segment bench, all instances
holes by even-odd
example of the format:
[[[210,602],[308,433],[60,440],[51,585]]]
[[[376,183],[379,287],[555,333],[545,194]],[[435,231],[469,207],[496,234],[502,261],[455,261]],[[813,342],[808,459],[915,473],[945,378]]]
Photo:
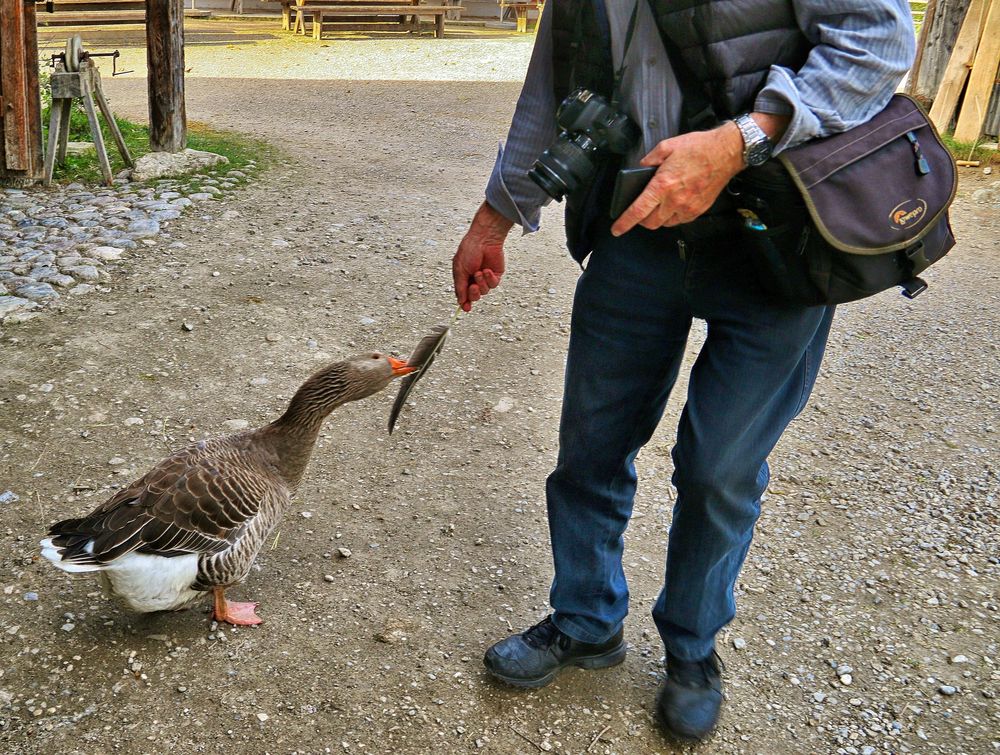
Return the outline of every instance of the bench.
[[[283,8],[282,28],[305,35],[305,20],[308,15],[312,22],[312,37],[317,40],[322,39],[323,24],[342,17],[349,17],[352,21],[336,25],[339,30],[362,31],[394,30],[413,31],[419,30],[419,16],[432,15],[435,21],[435,36],[441,39],[444,35],[444,22],[446,14],[452,11],[462,11],[461,5],[423,5],[405,0],[281,0]],[[295,14],[294,22],[290,17]]]

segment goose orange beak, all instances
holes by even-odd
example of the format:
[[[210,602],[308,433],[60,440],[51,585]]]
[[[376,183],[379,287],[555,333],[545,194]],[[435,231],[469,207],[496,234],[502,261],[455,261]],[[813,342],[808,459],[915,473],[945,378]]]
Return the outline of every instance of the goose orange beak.
[[[392,372],[394,376],[402,376],[416,371],[418,367],[408,365],[407,362],[391,357],[386,357],[392,368]]]

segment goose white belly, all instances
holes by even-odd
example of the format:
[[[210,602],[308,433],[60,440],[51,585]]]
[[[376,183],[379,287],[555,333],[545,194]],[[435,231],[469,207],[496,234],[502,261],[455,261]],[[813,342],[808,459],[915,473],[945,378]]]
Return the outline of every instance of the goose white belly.
[[[139,612],[150,612],[180,609],[205,593],[191,588],[198,576],[199,556],[195,554],[167,557],[133,552],[113,561],[100,571],[100,575],[111,593],[120,598],[132,609]]]
[[[198,577],[199,555],[189,554],[167,558],[162,556],[132,552],[106,564],[80,564],[62,561],[62,548],[53,545],[50,537],[41,542],[43,555],[61,569],[70,573],[97,572],[102,585],[108,593],[121,599],[132,609],[139,612],[151,612],[179,609],[205,593],[191,589]],[[93,543],[88,543],[85,549],[90,553],[93,549]]]

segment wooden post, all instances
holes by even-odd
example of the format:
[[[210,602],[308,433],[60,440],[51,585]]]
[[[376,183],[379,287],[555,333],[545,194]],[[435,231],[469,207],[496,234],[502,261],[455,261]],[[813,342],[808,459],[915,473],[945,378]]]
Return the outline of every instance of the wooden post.
[[[183,0],[146,0],[147,59],[149,102],[150,142],[152,151],[181,152],[186,146],[186,116],[184,94],[184,57]]]
[[[42,134],[39,89],[36,21],[34,0],[0,0],[0,108],[0,183],[27,184],[41,178],[43,166]]]

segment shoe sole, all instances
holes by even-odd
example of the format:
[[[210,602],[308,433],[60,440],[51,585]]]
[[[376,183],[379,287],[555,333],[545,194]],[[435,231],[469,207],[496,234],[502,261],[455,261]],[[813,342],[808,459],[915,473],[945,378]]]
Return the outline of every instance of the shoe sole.
[[[551,683],[560,672],[568,668],[576,667],[588,670],[594,670],[608,668],[621,664],[625,660],[627,649],[625,642],[613,649],[599,655],[580,657],[565,665],[557,668],[544,676],[533,679],[513,678],[502,675],[487,667],[487,671],[495,678],[514,687],[535,689],[543,687]]]

